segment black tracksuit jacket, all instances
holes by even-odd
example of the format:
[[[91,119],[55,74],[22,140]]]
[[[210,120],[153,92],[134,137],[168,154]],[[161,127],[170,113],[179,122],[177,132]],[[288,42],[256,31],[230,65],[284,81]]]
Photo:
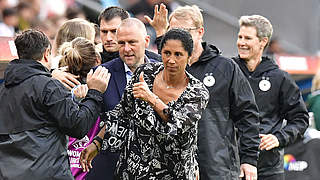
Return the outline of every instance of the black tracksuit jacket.
[[[246,62],[238,57],[234,57],[234,61],[238,64],[248,80],[255,95],[256,102],[259,108],[260,124],[260,133],[265,134],[273,134],[278,138],[280,146],[268,151],[264,150],[259,153],[258,168],[258,176],[268,176],[274,174],[284,173],[283,158],[283,148],[291,144],[299,138],[303,137],[303,135],[308,126],[308,113],[299,89],[294,81],[287,72],[280,70],[273,60],[266,57],[263,57],[261,62],[253,72],[249,72],[246,65]],[[286,125],[282,124],[284,119],[286,119]]]
[[[238,179],[239,175],[240,163],[247,163],[256,166],[257,162],[259,141],[258,130],[259,123],[257,106],[254,99],[254,95],[246,78],[241,71],[237,64],[230,59],[223,57],[218,49],[214,46],[203,42],[202,45],[204,49],[198,61],[187,67],[187,71],[197,78],[205,84],[210,93],[210,97],[209,102],[199,122],[198,147],[199,149],[198,154],[200,170],[200,175],[201,179],[228,180]],[[237,133],[239,136],[239,151],[238,146]]]
[[[67,151],[68,136],[74,137],[80,139],[85,136],[92,127],[96,121],[101,109],[102,99],[102,93],[91,89],[88,92],[86,97],[78,104],[73,101],[70,92],[57,80],[52,79],[49,71],[40,63],[34,60],[26,60],[18,59],[10,62],[6,69],[4,77],[5,80],[0,87],[0,179],[6,179],[23,180],[27,179],[52,180],[68,180],[74,179],[71,173],[70,168]]]

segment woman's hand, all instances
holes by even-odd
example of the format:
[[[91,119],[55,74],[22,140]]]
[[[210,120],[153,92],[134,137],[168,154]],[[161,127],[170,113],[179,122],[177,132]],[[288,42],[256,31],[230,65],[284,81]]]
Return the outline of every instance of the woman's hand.
[[[270,150],[279,146],[279,142],[276,136],[271,134],[259,134],[259,135],[261,139],[260,146],[258,147],[262,150]]]
[[[82,151],[80,155],[80,164],[84,172],[89,172],[89,171],[92,167],[92,161],[94,158],[98,153],[98,151],[96,147],[92,142],[90,145],[83,150]]]
[[[244,176],[245,178],[245,180],[257,180],[257,169],[256,167],[252,165],[247,163],[243,163],[242,165],[241,163],[240,169],[240,173],[239,178],[242,178],[244,180]]]
[[[82,85],[80,85],[76,87],[73,91],[74,95],[78,98],[80,98],[80,99],[85,97],[88,91],[88,88],[86,84]]]
[[[143,72],[142,72],[139,77],[139,80],[140,82],[134,84],[133,87],[133,94],[135,98],[138,98],[149,103],[150,103],[151,99],[155,96],[150,90],[147,84],[144,80],[143,76]]]

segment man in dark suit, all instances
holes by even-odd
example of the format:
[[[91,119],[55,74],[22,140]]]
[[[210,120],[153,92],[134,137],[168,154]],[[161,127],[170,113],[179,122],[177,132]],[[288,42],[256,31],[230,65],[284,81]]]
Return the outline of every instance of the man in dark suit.
[[[156,62],[156,60],[148,58],[145,54],[145,49],[148,47],[150,40],[144,25],[141,21],[135,18],[128,18],[123,20],[117,30],[116,36],[119,47],[119,58],[114,59],[101,65],[102,66],[107,68],[111,74],[108,88],[104,94],[104,111],[112,110],[119,102],[126,86],[127,82],[129,82],[133,73],[138,66],[144,63]],[[88,174],[86,179],[113,179],[113,176],[116,165],[119,158],[119,153],[115,152],[114,153],[112,147],[110,151],[103,151],[94,160],[92,164],[93,168]],[[112,146],[123,143],[119,140],[113,138],[103,142],[104,143]],[[96,150],[96,146],[92,144],[81,153],[90,153],[91,149]],[[102,140],[105,132],[103,128],[98,135]],[[95,143],[101,146],[100,142],[95,138]],[[112,127],[114,125],[108,125],[108,127]]]

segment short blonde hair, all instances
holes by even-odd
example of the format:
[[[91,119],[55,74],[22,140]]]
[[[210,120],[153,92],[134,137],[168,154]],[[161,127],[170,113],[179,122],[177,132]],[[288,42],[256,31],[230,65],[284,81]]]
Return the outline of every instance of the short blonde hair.
[[[195,27],[199,28],[203,27],[204,23],[202,13],[201,14],[202,10],[196,5],[192,5],[192,6],[187,5],[185,6],[180,6],[172,12],[169,18],[169,23],[173,17],[179,19],[192,19],[193,23],[194,23]]]
[[[94,24],[86,20],[78,18],[77,18],[66,21],[59,29],[55,40],[55,50],[60,48],[61,45],[65,42],[69,42],[76,38],[77,37],[83,37],[93,42],[95,37],[95,28]]]
[[[257,33],[257,37],[261,40],[265,37],[269,38],[268,39],[268,42],[266,46],[265,46],[266,48],[269,44],[270,43],[273,32],[273,28],[272,25],[268,19],[260,15],[253,15],[249,16],[241,16],[239,20],[239,26],[248,26],[253,27],[256,29]]]

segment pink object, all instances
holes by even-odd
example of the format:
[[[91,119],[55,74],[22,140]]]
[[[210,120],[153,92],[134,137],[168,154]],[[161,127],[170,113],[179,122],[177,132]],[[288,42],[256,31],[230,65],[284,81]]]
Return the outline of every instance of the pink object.
[[[92,141],[95,136],[96,135],[97,135],[99,131],[100,117],[98,117],[98,118],[94,126],[93,126],[85,137],[81,139],[77,139],[75,138],[69,137],[68,150],[68,154],[70,165],[71,170],[73,177],[74,175],[75,180],[84,180],[87,173],[88,172],[83,172],[83,171],[79,162],[81,151],[87,147]]]

